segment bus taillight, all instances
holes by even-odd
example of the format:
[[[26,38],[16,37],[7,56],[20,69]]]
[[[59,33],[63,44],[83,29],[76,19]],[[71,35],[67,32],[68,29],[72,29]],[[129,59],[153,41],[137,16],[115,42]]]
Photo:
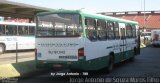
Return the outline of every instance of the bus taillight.
[[[78,48],[78,57],[79,59],[83,59],[84,55],[84,48],[80,48],[79,50]]]

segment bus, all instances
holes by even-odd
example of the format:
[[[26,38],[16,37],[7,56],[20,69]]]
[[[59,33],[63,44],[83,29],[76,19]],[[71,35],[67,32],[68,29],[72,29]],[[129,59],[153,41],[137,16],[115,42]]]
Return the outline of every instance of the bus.
[[[36,56],[35,61],[36,59],[36,67],[39,68],[57,68],[59,69],[68,68],[72,70],[87,70],[85,71],[93,70],[97,70],[105,68],[107,68],[108,71],[112,71],[114,64],[117,63],[130,59],[132,62],[138,53],[138,52],[140,44],[139,45],[138,39],[140,39],[140,37],[138,37],[138,23],[134,21],[131,21],[103,15],[98,14],[94,14],[86,11],[80,10],[65,10],[61,9],[63,10],[57,10],[40,13],[39,12],[36,16],[36,40],[35,38],[36,44],[36,53],[35,51]]]
[[[22,23],[10,22],[6,22],[0,21],[0,52],[1,54],[5,52],[5,51],[14,50],[20,50],[35,49],[35,25],[37,24],[33,23]]]
[[[154,46],[160,46],[160,29],[155,29],[157,30],[151,30],[151,34],[152,44]]]
[[[141,40],[145,40],[143,39],[147,40],[151,40],[151,32],[141,32],[141,36],[140,34]]]

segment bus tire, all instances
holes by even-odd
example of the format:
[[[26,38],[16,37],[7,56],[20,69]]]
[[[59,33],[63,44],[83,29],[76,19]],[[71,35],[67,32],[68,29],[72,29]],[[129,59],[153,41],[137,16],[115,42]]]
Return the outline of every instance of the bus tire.
[[[134,50],[133,57],[130,58],[129,61],[133,62],[135,59],[136,54],[137,56],[137,49],[135,47]]]
[[[135,58],[135,55],[129,59],[130,62],[134,62]]]
[[[112,72],[114,65],[114,59],[113,55],[110,55],[109,58],[109,63],[107,69],[107,71],[108,73]]]
[[[0,44],[0,54],[3,54],[5,50],[5,46],[2,44]]]

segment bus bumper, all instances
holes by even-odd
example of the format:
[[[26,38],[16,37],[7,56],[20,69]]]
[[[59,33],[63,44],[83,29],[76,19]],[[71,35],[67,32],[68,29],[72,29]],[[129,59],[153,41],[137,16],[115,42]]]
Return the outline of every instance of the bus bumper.
[[[60,70],[63,69],[72,69],[77,68],[75,69],[80,69],[81,68],[80,64],[81,65],[79,62],[79,61],[74,62],[66,61],[57,61],[59,62],[52,61],[48,61],[36,60],[36,68],[49,69],[51,68]]]

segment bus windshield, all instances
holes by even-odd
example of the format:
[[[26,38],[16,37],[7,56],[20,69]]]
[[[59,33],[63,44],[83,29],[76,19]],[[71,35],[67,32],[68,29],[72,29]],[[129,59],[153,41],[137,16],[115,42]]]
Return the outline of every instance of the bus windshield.
[[[35,35],[40,37],[44,36],[53,37],[58,37],[62,36],[62,37],[66,36],[64,37],[76,36],[80,36],[80,31],[81,33],[82,29],[80,22],[81,22],[80,19],[80,15],[78,14],[48,14],[50,15],[46,15],[38,16],[37,19],[37,35]]]

